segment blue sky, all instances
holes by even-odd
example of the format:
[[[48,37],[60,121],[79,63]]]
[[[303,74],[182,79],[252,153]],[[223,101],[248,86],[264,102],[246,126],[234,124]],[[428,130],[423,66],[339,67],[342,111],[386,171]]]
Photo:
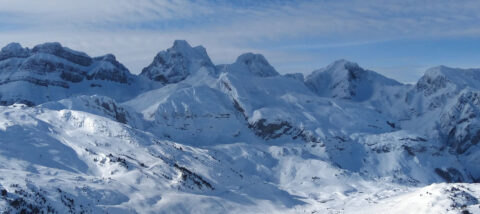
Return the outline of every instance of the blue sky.
[[[29,48],[42,42],[57,41],[70,48],[83,51],[93,56],[112,53],[134,73],[139,73],[142,68],[150,63],[156,53],[171,46],[174,39],[186,39],[192,45],[204,45],[215,64],[231,63],[243,52],[262,53],[280,73],[302,72],[306,74],[325,66],[337,59],[345,59],[359,63],[363,67],[373,70],[403,82],[415,82],[427,68],[438,65],[457,67],[480,67],[480,1],[474,0],[405,0],[401,1],[379,0],[321,0],[315,1],[281,0],[233,0],[229,1],[213,0],[102,0],[71,1],[67,0],[14,0],[0,0],[0,46],[16,41]]]

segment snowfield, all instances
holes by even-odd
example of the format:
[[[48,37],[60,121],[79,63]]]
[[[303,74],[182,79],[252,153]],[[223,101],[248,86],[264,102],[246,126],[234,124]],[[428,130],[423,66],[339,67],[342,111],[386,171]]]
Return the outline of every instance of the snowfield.
[[[46,43],[30,49],[15,43],[9,44],[0,51],[0,212],[7,213],[480,213],[480,118],[480,69],[459,69],[442,66],[427,70],[424,76],[414,85],[403,84],[344,60],[339,60],[306,76],[299,74],[280,75],[262,55],[250,53],[241,55],[233,64],[215,66],[202,46],[192,47],[185,41],[178,40],[170,49],[158,53],[152,62],[138,75],[132,75],[112,54],[94,58],[56,43]]]

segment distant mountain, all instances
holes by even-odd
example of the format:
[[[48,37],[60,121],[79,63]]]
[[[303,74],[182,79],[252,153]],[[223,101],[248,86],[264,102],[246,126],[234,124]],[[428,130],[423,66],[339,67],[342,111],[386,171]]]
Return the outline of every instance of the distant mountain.
[[[373,93],[384,89],[381,87],[390,86],[396,86],[401,85],[401,83],[383,76],[375,72],[363,69],[355,63],[344,60],[338,60],[324,68],[313,72],[307,76],[305,82],[314,92],[321,96],[335,98],[350,99],[354,101],[364,101],[372,97]]]
[[[125,66],[118,62],[114,56],[110,54],[103,56],[92,58],[84,53],[65,48],[58,43],[47,43],[35,46],[33,49],[23,48],[17,43],[12,43],[1,49],[0,55],[0,103],[4,105],[9,105],[15,103],[23,103],[31,106],[43,103],[43,102],[65,98],[75,95],[90,94],[98,94],[110,96],[120,100],[127,99],[137,93],[132,87],[136,80],[136,76],[132,75]]]
[[[442,66],[427,70],[424,76],[414,85],[403,84],[345,60],[339,60],[306,76],[300,73],[280,75],[263,55],[251,53],[242,54],[232,64],[214,65],[203,46],[193,47],[184,40],[176,40],[172,47],[157,54],[151,63],[138,75],[133,75],[111,54],[95,57],[63,47],[58,43],[45,43],[30,49],[13,42],[0,50],[0,212],[11,213],[284,213],[480,213],[480,167],[480,119],[480,69],[459,69]]]
[[[215,68],[204,48],[200,46],[192,48],[185,40],[176,40],[171,48],[165,51],[162,51],[157,54],[151,64],[143,69],[140,75],[159,82],[166,83],[176,83],[183,80],[193,73],[200,69],[206,69],[214,73]]]

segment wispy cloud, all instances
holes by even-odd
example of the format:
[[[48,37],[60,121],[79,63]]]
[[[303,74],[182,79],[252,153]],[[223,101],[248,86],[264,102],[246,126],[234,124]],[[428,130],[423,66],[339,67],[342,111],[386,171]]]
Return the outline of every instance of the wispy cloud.
[[[327,53],[314,53],[326,49],[350,47],[393,40],[460,37],[480,37],[480,2],[473,0],[448,1],[444,0],[411,0],[399,1],[377,0],[349,0],[333,1],[329,0],[307,1],[288,0],[282,1],[275,0],[263,1],[246,0],[238,1],[202,0],[193,1],[187,0],[85,0],[81,1],[49,0],[38,1],[20,0],[12,1],[0,0],[0,46],[12,41],[17,41],[28,46],[47,41],[59,41],[72,48],[81,50],[93,55],[97,55],[112,52],[135,73],[148,63],[158,51],[167,48],[174,39],[186,39],[194,45],[204,44],[215,63],[227,63],[233,61],[241,52],[252,51],[264,53],[271,62],[284,72],[292,70],[297,65],[299,71],[305,72],[319,66],[319,62],[325,63]]]

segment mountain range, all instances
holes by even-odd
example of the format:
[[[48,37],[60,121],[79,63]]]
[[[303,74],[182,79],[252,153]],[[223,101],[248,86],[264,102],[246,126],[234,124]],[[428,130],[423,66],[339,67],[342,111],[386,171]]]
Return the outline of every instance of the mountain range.
[[[30,49],[13,42],[0,50],[0,212],[8,213],[480,213],[480,116],[480,69],[464,69],[441,66],[428,69],[416,84],[404,84],[345,60],[339,60],[306,76],[300,73],[281,74],[260,54],[248,53],[240,55],[233,64],[214,65],[203,46],[192,47],[186,41],[176,40],[171,48],[160,52],[138,75],[134,75],[111,54],[95,57],[64,47],[58,43],[42,43]]]

